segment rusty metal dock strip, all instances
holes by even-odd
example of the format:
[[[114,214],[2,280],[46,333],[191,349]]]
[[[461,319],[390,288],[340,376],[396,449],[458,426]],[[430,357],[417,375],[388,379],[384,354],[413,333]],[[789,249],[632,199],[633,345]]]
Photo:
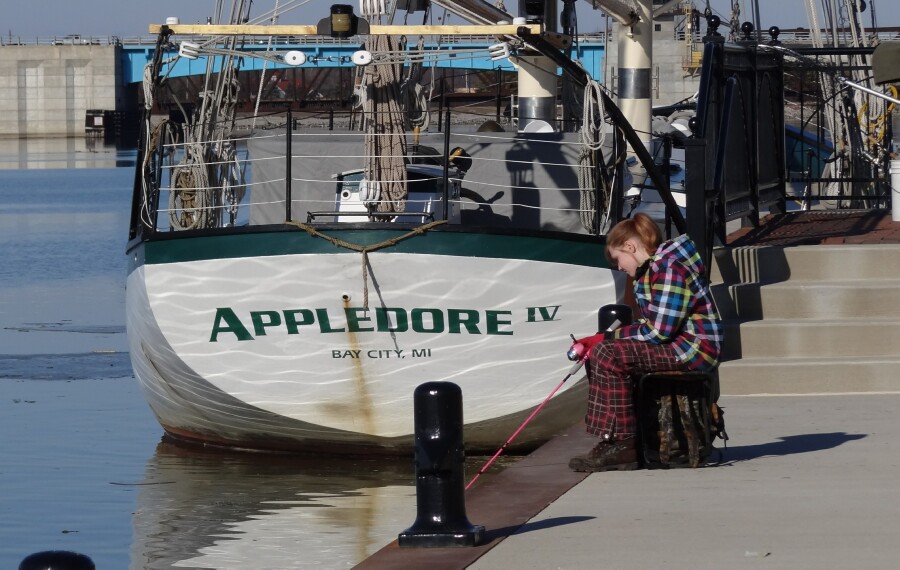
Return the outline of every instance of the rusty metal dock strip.
[[[585,453],[596,443],[596,439],[585,434],[583,423],[578,423],[481,485],[476,486],[466,494],[466,510],[470,523],[485,526],[485,543],[475,547],[441,548],[400,548],[395,540],[356,566],[359,570],[371,570],[405,568],[428,568],[432,570],[465,568],[513,533],[528,521],[585,478],[587,474],[573,472],[568,467],[568,461],[572,456]],[[415,521],[415,512],[410,512],[409,526]],[[397,529],[398,534],[406,529]]]

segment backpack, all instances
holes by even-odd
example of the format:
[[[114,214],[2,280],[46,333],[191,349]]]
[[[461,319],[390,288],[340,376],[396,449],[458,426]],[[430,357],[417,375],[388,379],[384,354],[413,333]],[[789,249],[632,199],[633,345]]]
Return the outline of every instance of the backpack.
[[[640,435],[639,442],[639,458],[647,468],[699,467],[706,464],[715,448],[713,444],[717,437],[727,443],[728,435],[725,429],[723,409],[713,400],[717,397],[717,376],[701,375],[686,373],[645,375],[637,392],[636,408]],[[695,378],[702,381],[678,382],[679,378]]]

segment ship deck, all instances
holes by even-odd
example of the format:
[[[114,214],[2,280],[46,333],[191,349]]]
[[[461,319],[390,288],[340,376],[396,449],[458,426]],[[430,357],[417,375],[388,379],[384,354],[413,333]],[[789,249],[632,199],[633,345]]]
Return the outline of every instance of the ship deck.
[[[729,234],[726,245],[732,247],[757,245],[762,246],[828,245],[841,244],[900,244],[900,222],[892,222],[891,211],[877,210],[816,210],[804,212],[791,212],[783,214],[771,214],[762,219],[758,228],[742,228]]]

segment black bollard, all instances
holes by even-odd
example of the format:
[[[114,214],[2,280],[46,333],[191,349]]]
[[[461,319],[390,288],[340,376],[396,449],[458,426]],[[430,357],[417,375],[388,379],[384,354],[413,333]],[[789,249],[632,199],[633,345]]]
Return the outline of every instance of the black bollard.
[[[95,570],[95,566],[92,560],[88,556],[74,552],[68,551],[44,551],[29,555],[19,565],[18,570]]]
[[[463,422],[461,389],[455,384],[448,382],[427,382],[417,387],[414,393],[414,424],[417,508],[417,518],[413,525],[398,536],[399,547],[452,547],[475,546],[481,543],[484,537],[484,526],[473,525],[468,521],[465,510]]]
[[[605,331],[616,321],[620,321],[616,328],[633,323],[633,315],[630,307],[622,304],[609,304],[602,306],[598,312],[598,331]]]

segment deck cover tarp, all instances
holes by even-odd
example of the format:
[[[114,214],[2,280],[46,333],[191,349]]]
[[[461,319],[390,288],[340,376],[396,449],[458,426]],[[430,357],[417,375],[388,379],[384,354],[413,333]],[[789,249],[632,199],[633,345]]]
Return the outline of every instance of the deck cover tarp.
[[[882,84],[892,82],[900,82],[900,42],[882,42],[874,51],[872,61],[875,83]]]
[[[585,233],[578,210],[581,198],[578,179],[579,156],[583,148],[579,134],[559,133],[520,134],[501,132],[478,133],[473,129],[471,133],[453,132],[449,148],[462,147],[472,158],[472,167],[465,175],[462,184],[472,198],[462,199],[462,224],[550,230]],[[293,220],[306,222],[308,211],[333,211],[336,207],[336,174],[364,167],[364,137],[360,132],[297,130],[292,138],[291,184]],[[251,224],[277,224],[285,222],[285,135],[251,139],[249,150],[253,163]],[[445,138],[441,132],[420,135],[419,144],[443,151]],[[411,134],[407,145],[412,145]]]

